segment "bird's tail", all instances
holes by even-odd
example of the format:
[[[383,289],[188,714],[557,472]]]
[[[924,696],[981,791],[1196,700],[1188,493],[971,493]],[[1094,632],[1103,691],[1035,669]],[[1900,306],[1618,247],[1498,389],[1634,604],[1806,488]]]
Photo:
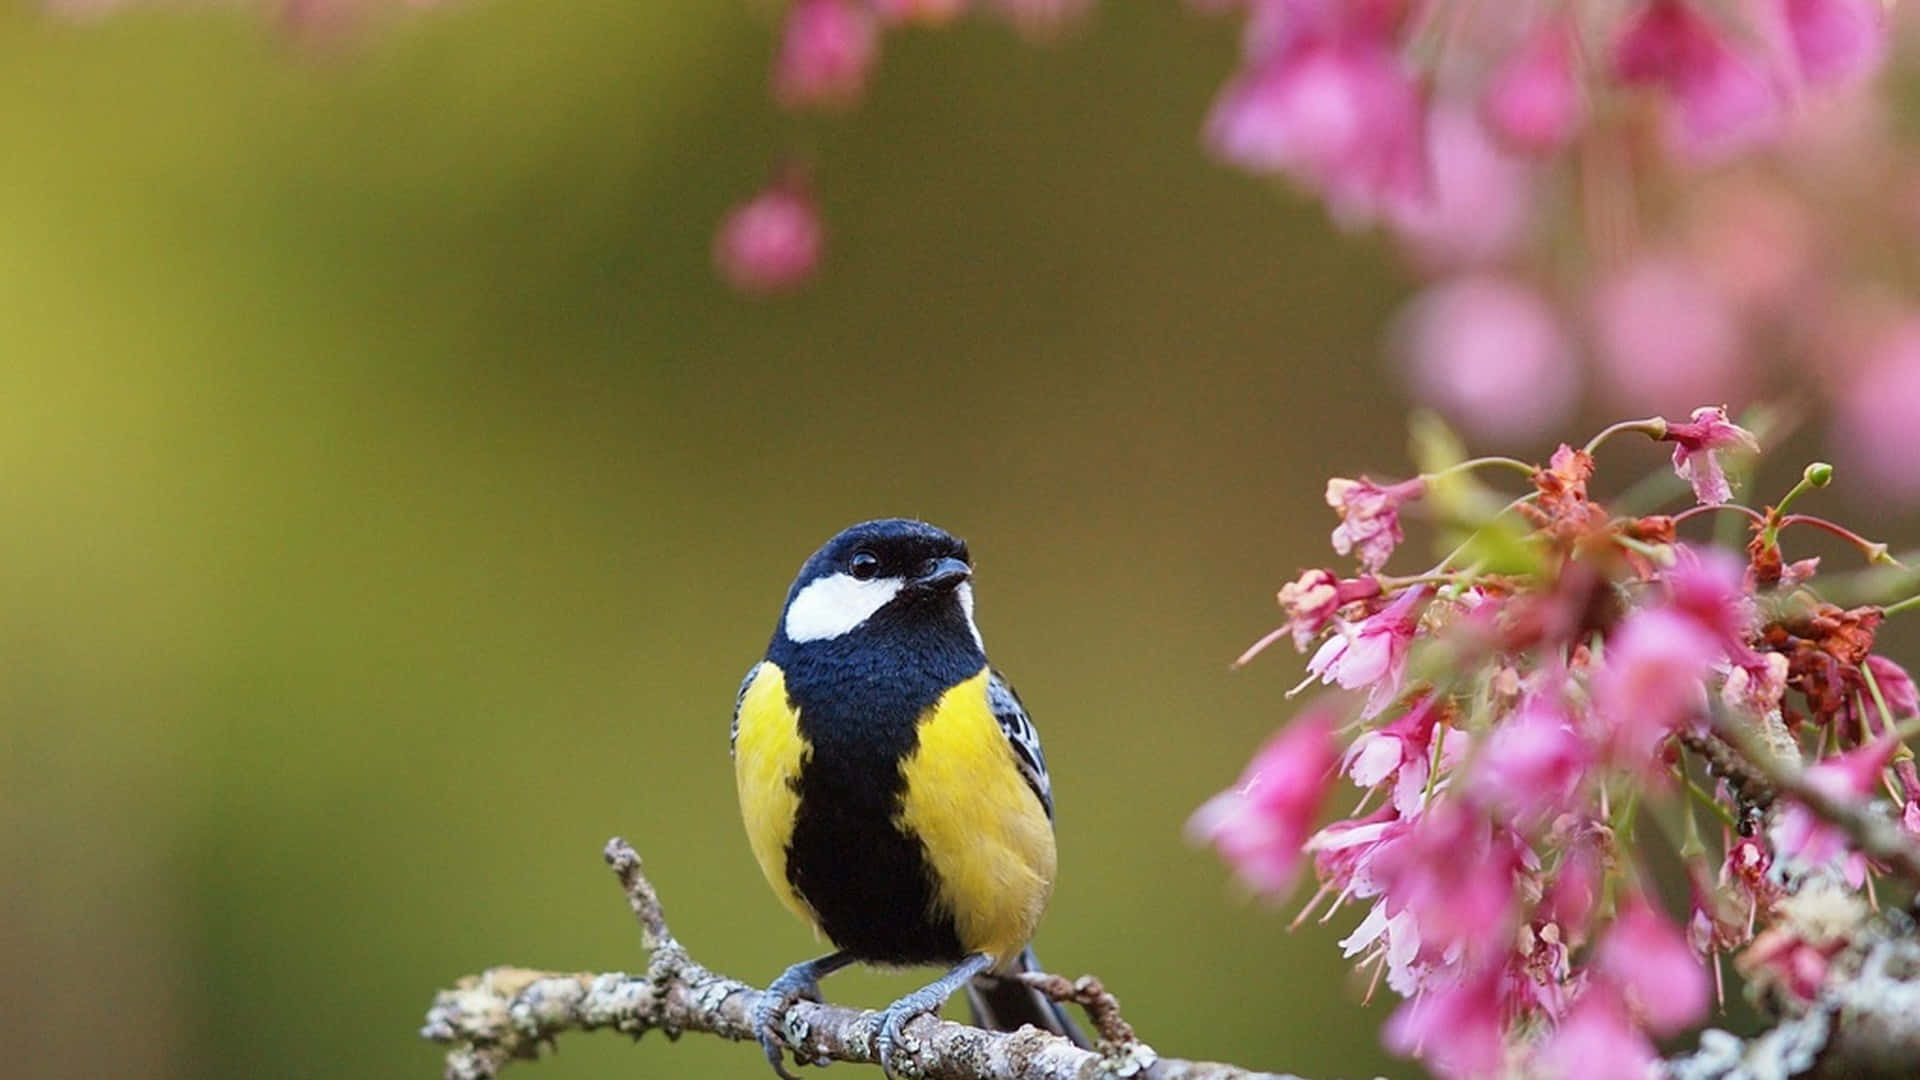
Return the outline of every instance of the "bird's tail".
[[[1053,1034],[1065,1036],[1078,1046],[1091,1049],[1094,1044],[1069,1017],[1061,1005],[1016,980],[988,974],[975,977],[967,986],[967,996],[976,1025],[989,1030],[1011,1032],[1026,1024]],[[1014,967],[1015,972],[1041,971],[1032,948],[1023,951]]]

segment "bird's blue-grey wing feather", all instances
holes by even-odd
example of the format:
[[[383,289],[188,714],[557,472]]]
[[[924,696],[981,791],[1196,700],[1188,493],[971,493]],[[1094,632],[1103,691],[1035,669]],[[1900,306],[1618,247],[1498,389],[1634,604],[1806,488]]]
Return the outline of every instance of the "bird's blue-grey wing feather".
[[[1053,812],[1050,780],[1038,733],[1015,691],[999,672],[991,670],[988,682],[988,693],[990,707],[1011,747],[1023,776],[1038,797],[1050,820]]]
[[[764,661],[755,664],[748,670],[738,689],[732,715],[729,749],[731,755],[737,742],[741,707],[749,689],[763,666]]]

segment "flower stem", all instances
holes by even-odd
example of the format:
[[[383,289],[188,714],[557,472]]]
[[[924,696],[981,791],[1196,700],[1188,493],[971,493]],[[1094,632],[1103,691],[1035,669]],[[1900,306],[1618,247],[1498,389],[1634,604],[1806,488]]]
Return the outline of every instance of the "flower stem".
[[[1853,544],[1865,557],[1869,564],[1883,564],[1905,569],[1904,565],[1890,554],[1884,542],[1871,541],[1847,528],[1823,518],[1811,515],[1793,514],[1779,519],[1777,529],[1783,529],[1794,524],[1804,524],[1818,528]]]
[[[1676,526],[1691,518],[1705,513],[1719,511],[1730,511],[1743,514],[1757,524],[1763,523],[1765,519],[1758,511],[1743,505],[1729,502],[1717,504],[1699,504],[1673,515],[1673,521]]]
[[[1883,606],[1881,610],[1884,615],[1892,615],[1920,606],[1920,593],[1889,605]]]
[[[1604,429],[1590,439],[1583,451],[1590,455],[1596,452],[1601,445],[1615,435],[1630,431],[1638,431],[1655,440],[1665,438],[1668,428],[1667,421],[1660,416],[1645,419],[1619,422]]]
[[[1498,467],[1514,470],[1530,477],[1538,469],[1537,465],[1515,458],[1503,456],[1485,456],[1456,463],[1432,473],[1422,474],[1421,479],[1429,483],[1461,472],[1486,467]]]

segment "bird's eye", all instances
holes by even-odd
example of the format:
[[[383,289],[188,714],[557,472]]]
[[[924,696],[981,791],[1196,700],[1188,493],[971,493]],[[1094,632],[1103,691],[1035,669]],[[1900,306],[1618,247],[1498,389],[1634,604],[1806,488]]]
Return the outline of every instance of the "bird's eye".
[[[870,551],[861,550],[854,553],[849,562],[849,569],[852,576],[857,580],[864,581],[874,578],[879,571],[880,559]]]

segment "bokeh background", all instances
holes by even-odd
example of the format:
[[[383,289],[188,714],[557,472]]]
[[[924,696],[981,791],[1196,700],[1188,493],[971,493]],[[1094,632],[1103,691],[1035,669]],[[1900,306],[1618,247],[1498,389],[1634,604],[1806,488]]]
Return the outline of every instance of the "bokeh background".
[[[1290,653],[1230,675],[1226,662],[1275,620],[1271,591],[1300,565],[1326,560],[1325,475],[1406,470],[1404,403],[1378,356],[1381,326],[1406,289],[1377,245],[1332,232],[1314,206],[1213,166],[1196,148],[1198,121],[1236,49],[1230,30],[1164,4],[1111,4],[1069,41],[1034,50],[992,24],[892,40],[874,94],[852,117],[794,122],[765,104],[769,12],[718,0],[480,0],[389,20],[324,49],[291,44],[255,12],[216,5],[135,9],[81,25],[0,8],[0,734],[1,1031],[9,1077],[434,1077],[440,1053],[414,1034],[435,989],[493,962],[570,969],[639,968],[638,938],[597,853],[618,832],[642,850],[682,939],[718,970],[761,981],[816,947],[760,882],[737,825],[725,731],[736,680],[761,651],[792,570],[820,539],[866,515],[922,515],[968,537],[980,559],[981,624],[1043,728],[1060,803],[1062,881],[1038,946],[1054,969],[1099,972],[1162,1051],[1321,1075],[1415,1074],[1376,1049],[1388,1002],[1369,1009],[1331,944],[1359,914],[1287,934],[1290,911],[1245,901],[1180,826],[1289,712]],[[802,296],[753,303],[722,290],[708,267],[712,225],[785,152],[811,160],[834,238],[826,274]],[[764,1076],[748,1045],[572,1037],[533,1077]],[[879,1005],[914,983],[860,972],[833,980],[836,1000]]]

